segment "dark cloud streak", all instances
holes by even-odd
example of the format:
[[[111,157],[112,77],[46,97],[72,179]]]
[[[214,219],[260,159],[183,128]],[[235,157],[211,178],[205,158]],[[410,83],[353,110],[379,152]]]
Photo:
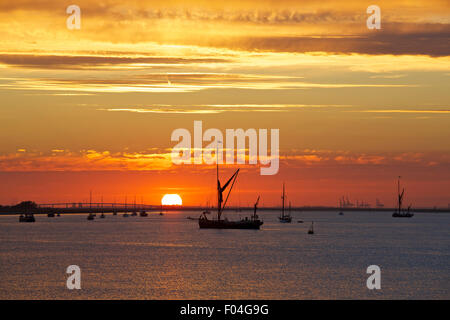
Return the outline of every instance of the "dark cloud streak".
[[[185,64],[208,63],[225,63],[229,61],[225,59],[209,58],[183,58],[161,57],[122,57],[100,56],[85,56],[41,55],[19,54],[0,54],[0,63],[16,67],[48,69],[82,69],[92,67],[105,67],[126,65],[135,64]]]
[[[386,32],[382,30],[357,36],[343,37],[336,37],[280,36],[246,37],[222,40],[205,40],[204,45],[210,46],[225,47],[239,50],[254,51],[281,52],[294,52],[298,53],[313,52],[323,52],[341,54],[350,54],[354,53],[376,55],[386,54],[399,55],[426,55],[436,57],[450,55],[450,26],[446,26],[446,31],[437,32],[403,33],[396,33]]]

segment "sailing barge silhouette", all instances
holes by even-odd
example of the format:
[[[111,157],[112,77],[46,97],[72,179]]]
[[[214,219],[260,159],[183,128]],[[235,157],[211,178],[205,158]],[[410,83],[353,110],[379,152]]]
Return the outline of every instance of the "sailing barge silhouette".
[[[219,173],[218,160],[217,163],[217,195],[218,199],[217,214],[217,219],[208,219],[207,215],[209,214],[209,210],[202,213],[198,220],[200,228],[227,229],[259,229],[263,222],[264,221],[260,220],[256,212],[259,201],[259,196],[254,206],[254,213],[249,217],[236,221],[231,221],[226,218],[222,218],[222,214],[232,189],[234,185],[238,175],[240,169],[237,169],[227,182],[222,186],[219,179]],[[226,190],[230,185],[230,188],[224,201],[223,195]]]
[[[402,210],[402,206],[405,189],[403,188],[401,192],[400,191],[400,179],[401,177],[399,175],[398,182],[398,207],[396,211],[392,214],[392,217],[405,217],[409,218],[415,215],[411,212],[410,213],[411,206],[412,205],[408,206],[407,210]]]

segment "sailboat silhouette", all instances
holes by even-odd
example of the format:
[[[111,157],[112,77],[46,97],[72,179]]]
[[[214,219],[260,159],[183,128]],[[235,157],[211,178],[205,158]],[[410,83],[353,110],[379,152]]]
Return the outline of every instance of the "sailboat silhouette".
[[[218,147],[216,152],[217,162],[216,170],[217,184],[217,219],[208,219],[206,212],[203,212],[199,219],[199,227],[202,228],[229,229],[259,229],[263,223],[256,214],[257,205],[259,201],[259,196],[255,205],[254,210],[254,214],[250,218],[246,217],[238,221],[230,221],[227,219],[222,219],[222,214],[227,202],[232,189],[236,181],[240,169],[237,169],[224,185],[222,186],[220,182],[219,176],[218,153]],[[230,185],[230,188],[227,194],[225,200],[223,195],[226,190]]]
[[[400,191],[400,181],[401,177],[399,175],[398,180],[398,193],[397,191],[398,197],[398,205],[397,209],[392,215],[392,217],[407,217],[409,218],[413,216],[414,214],[410,212],[411,205],[409,206],[408,207],[406,211],[404,209],[402,212],[402,206],[405,189],[403,188],[401,192]]]

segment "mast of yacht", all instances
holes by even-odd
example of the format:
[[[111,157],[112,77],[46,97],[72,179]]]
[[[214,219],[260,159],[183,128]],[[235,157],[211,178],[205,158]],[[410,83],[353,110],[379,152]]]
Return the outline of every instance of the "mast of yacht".
[[[218,150],[218,146],[219,140],[216,146],[216,170],[217,188],[217,197],[218,207],[217,205],[218,211],[218,220],[220,220],[221,214],[221,199],[220,188],[219,173],[219,169]]]
[[[285,211],[285,184],[283,181],[283,186],[282,201],[282,211],[281,218],[284,218],[285,214],[284,215]]]
[[[398,213],[400,214],[401,212],[402,202],[404,194],[404,190],[405,192],[404,188],[401,193],[400,190],[400,180],[401,176],[399,176],[398,179]]]
[[[256,202],[254,205],[254,209],[253,220],[256,220],[257,216],[256,213],[258,204],[259,204],[260,197],[259,194]]]
[[[240,170],[241,169],[237,169],[234,173],[229,179],[222,187],[220,183],[219,176],[219,171],[218,150],[218,146],[217,144],[216,156],[217,154],[216,160],[217,164],[216,165],[217,187],[218,199],[218,219],[220,222],[222,211],[226,204],[232,189],[235,183],[238,174]],[[227,194],[227,195],[224,202],[223,198],[223,193],[227,188],[230,183],[231,183],[230,189]],[[223,201],[223,206],[222,204]]]

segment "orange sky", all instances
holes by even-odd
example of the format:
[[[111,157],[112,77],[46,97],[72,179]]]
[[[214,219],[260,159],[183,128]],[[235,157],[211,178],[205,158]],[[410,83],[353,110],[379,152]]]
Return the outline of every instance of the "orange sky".
[[[274,176],[260,176],[257,167],[244,166],[231,202],[247,204],[261,194],[263,205],[279,204],[282,181],[286,181],[289,197],[294,205],[336,205],[341,194],[374,204],[376,197],[390,206],[394,203],[396,176],[403,175],[408,199],[415,206],[447,206],[450,201],[450,139],[449,75],[450,8],[447,1],[378,1],[382,14],[382,30],[368,30],[366,9],[373,2],[343,1],[126,1],[76,1],[81,9],[81,30],[67,30],[65,8],[73,2],[19,0],[0,3],[0,64],[0,204],[30,199],[40,202],[85,201],[90,190],[107,201],[136,195],[157,204],[164,193],[180,193],[186,205],[205,204],[214,193],[214,169],[201,165],[177,167],[171,163],[170,152],[175,143],[170,141],[171,132],[178,128],[192,129],[194,120],[202,120],[204,128],[257,128],[280,128],[280,172]]]

